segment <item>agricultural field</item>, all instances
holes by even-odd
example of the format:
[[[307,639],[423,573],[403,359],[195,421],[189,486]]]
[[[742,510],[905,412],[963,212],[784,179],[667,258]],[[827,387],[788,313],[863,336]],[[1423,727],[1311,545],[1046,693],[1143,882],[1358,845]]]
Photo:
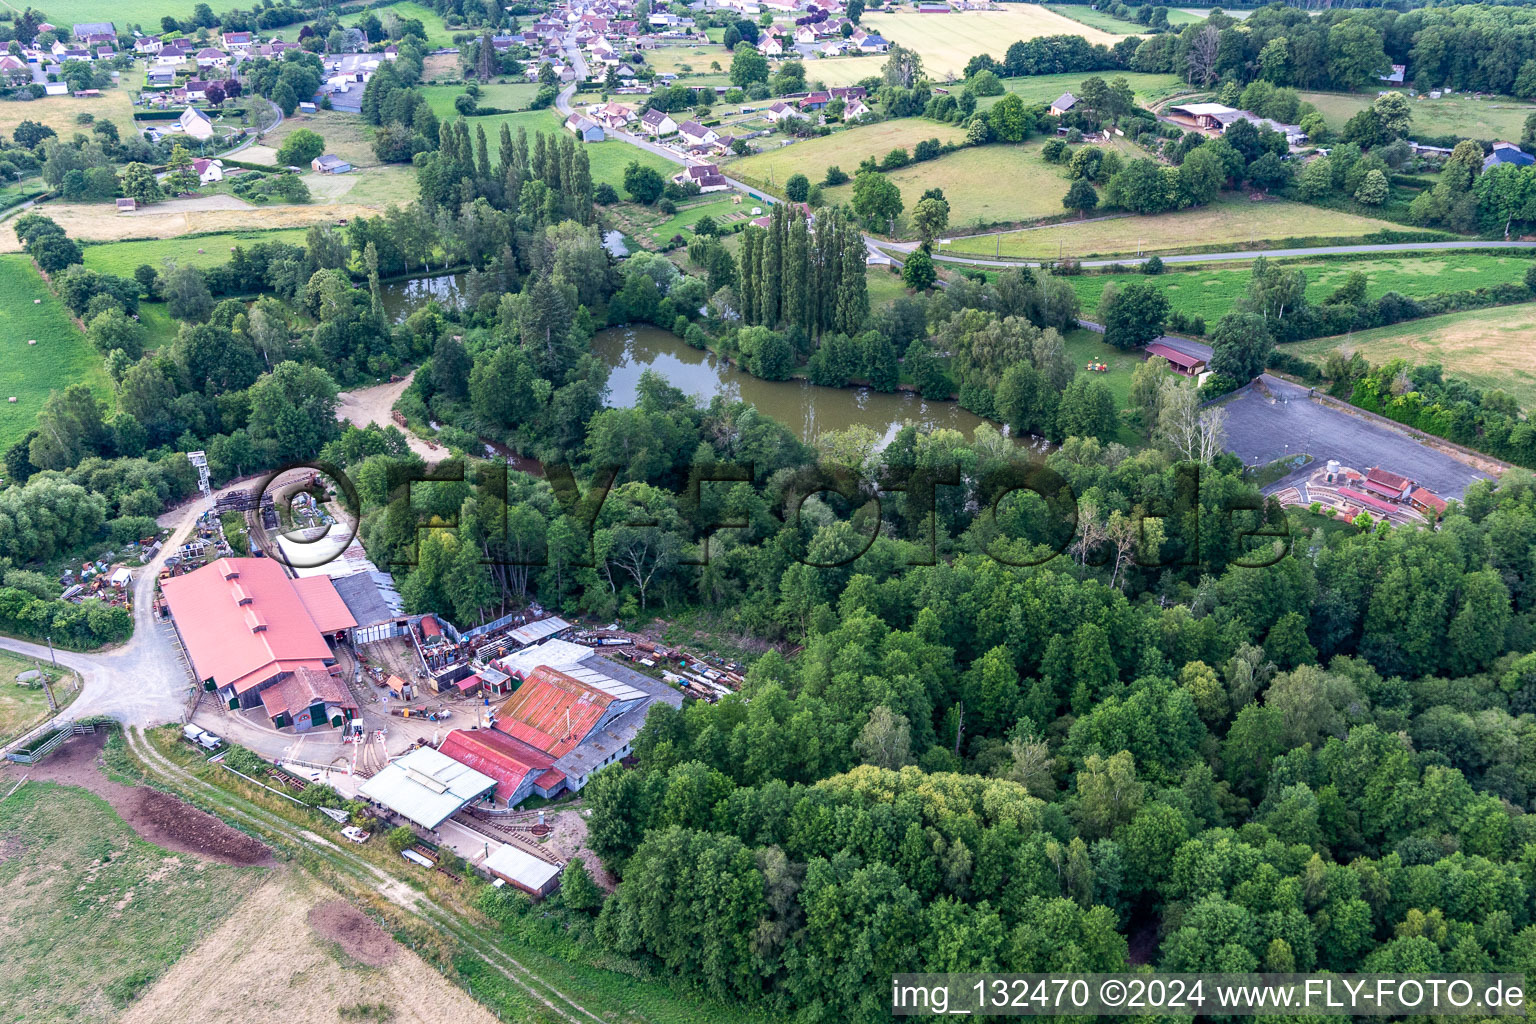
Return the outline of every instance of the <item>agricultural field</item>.
[[[1460,312],[1339,336],[1317,339],[1284,346],[1285,350],[1320,363],[1334,348],[1361,355],[1375,364],[1399,357],[1418,364],[1441,364],[1448,375],[1460,377],[1483,389],[1501,389],[1513,396],[1524,408],[1536,405],[1536,350],[1528,343],[1536,333],[1536,302],[1497,308]]]
[[[645,51],[646,64],[657,74],[670,73],[680,75],[702,75],[712,72],[711,63],[718,62],[722,70],[729,70],[732,54],[721,45],[685,44],[664,45],[654,50]]]
[[[880,75],[886,58],[872,55],[868,56],[825,58],[805,61],[807,84],[820,83],[827,87],[839,87],[855,85],[867,78]]]
[[[1536,110],[1536,104],[1505,97],[1478,98],[1471,93],[1460,93],[1435,100],[1423,94],[1412,100],[1412,135],[1428,137],[1454,135],[1477,139],[1518,141],[1525,119]],[[1377,94],[1375,89],[1360,93],[1302,92],[1300,98],[1313,104],[1324,116],[1330,128],[1340,130],[1352,115],[1370,106]]]
[[[73,674],[60,671],[47,663],[8,652],[0,652],[0,743],[6,742],[43,723],[52,715],[45,691],[40,687],[18,685],[18,675],[29,671],[44,670],[57,677],[57,681],[53,684],[55,696],[61,708],[66,707],[78,693],[78,680]]]
[[[181,265],[188,264],[206,268],[227,262],[234,246],[279,241],[294,245],[303,245],[305,230],[296,228],[265,231],[234,231],[164,240],[126,241],[84,246],[83,251],[85,266],[98,272],[130,277],[138,266],[146,264],[159,268],[167,259]]]
[[[964,139],[964,128],[919,118],[904,118],[857,127],[819,138],[775,148],[731,162],[727,171],[731,176],[762,183],[768,187],[777,188],[790,176],[797,172],[804,174],[814,183],[823,179],[829,167],[838,166],[851,177],[862,160],[870,156],[880,158],[898,145],[910,150],[920,141],[936,137],[942,142],[958,142]]]
[[[49,204],[47,214],[63,228],[70,237],[81,243],[167,238],[231,231],[258,231],[285,228],[306,227],[312,224],[334,224],[339,220],[377,214],[377,208],[349,202],[316,203],[297,205],[251,204],[230,195],[215,195],[156,203],[131,214],[118,214],[107,204]],[[19,246],[12,231],[0,229],[0,252],[19,252]],[[413,192],[397,197],[402,204],[414,197]]]
[[[1217,245],[1240,249],[1265,248],[1269,242],[1307,238],[1355,238],[1378,231],[1401,229],[1391,222],[1280,200],[1254,202],[1243,197],[1225,196],[1207,207],[1150,216],[1111,216],[1008,233],[995,238],[959,239],[944,253],[1033,259],[1090,258],[1181,252]]]
[[[1078,72],[1005,79],[1003,83],[1007,91],[1018,94],[1027,105],[1052,102],[1064,92],[1079,92],[1084,79],[1095,76]],[[1179,76],[1171,74],[1132,72],[1106,72],[1096,76],[1106,79],[1125,78],[1132,89],[1138,104],[1145,107],[1190,90]],[[1001,97],[981,97],[978,102],[978,109],[988,110]]]
[[[1087,4],[1045,4],[1046,9],[1061,16],[1099,30],[1117,35],[1139,34],[1145,31],[1144,27],[1135,22],[1122,19]],[[1169,10],[1170,22],[1175,12]]]
[[[71,0],[68,4],[55,5],[60,11],[56,22],[112,21],[120,33],[128,26],[139,25],[145,31],[159,31],[161,17],[169,13],[179,18],[191,16],[195,0]],[[25,3],[6,3],[5,6],[25,10]]]
[[[1001,60],[1009,46],[1017,41],[1052,35],[1081,35],[1091,43],[1112,45],[1122,37],[1071,20],[1035,4],[1011,4],[1003,11],[959,12],[939,15],[867,13],[861,21],[862,27],[919,53],[929,76],[937,81],[959,78],[970,58],[985,53]]]
[[[466,1024],[492,1024],[492,1014],[358,910],[304,873],[285,871],[252,890],[226,919],[139,997],[121,1018],[123,1024],[180,1024],[192,1018],[207,1024],[256,1020],[317,1024],[353,1019],[419,1024],[449,1020]]]
[[[248,884],[262,874],[260,869],[225,866],[170,853],[139,838],[105,800],[78,788],[33,779],[0,802],[0,920],[6,920],[6,959],[9,967],[0,980],[0,1002],[14,1020],[111,1021],[239,903]],[[211,993],[224,991],[222,986],[208,986]],[[7,789],[16,784],[7,772]]]
[[[1061,203],[1069,185],[1063,166],[1046,163],[1039,154],[1043,139],[1020,144],[967,147],[930,161],[914,164],[886,174],[901,189],[905,208],[908,214],[928,188],[941,187],[950,205],[950,231],[980,230],[990,225],[1019,223],[1068,213]],[[852,203],[852,183],[824,191],[827,203]]]
[[[367,168],[379,165],[379,161],[373,150],[374,129],[358,115],[337,111],[318,110],[313,114],[297,114],[270,131],[262,138],[260,146],[254,146],[239,155],[242,160],[253,163],[275,163],[276,152],[291,133],[300,129],[313,131],[324,139],[326,153],[332,153],[353,164],[354,168]],[[448,101],[448,110],[452,108],[451,97]]]
[[[1308,278],[1307,296],[1312,303],[1321,303],[1355,271],[1367,275],[1367,295],[1374,300],[1390,290],[1415,298],[1443,292],[1469,290],[1522,281],[1533,260],[1506,254],[1450,251],[1421,255],[1387,256],[1372,259],[1324,260],[1309,262],[1285,261],[1286,268],[1303,270]],[[1106,285],[1137,280],[1147,281],[1166,291],[1174,309],[1193,315],[1204,316],[1209,324],[1231,309],[1236,298],[1244,293],[1251,275],[1251,264],[1245,261],[1191,270],[1169,268],[1166,273],[1148,278],[1137,273],[1106,275],[1083,275],[1066,278],[1076,290],[1085,313],[1095,312]]]
[[[62,138],[68,139],[77,132],[90,133],[89,125],[82,125],[77,119],[78,115],[88,113],[96,119],[114,121],[122,135],[127,136],[134,131],[132,98],[123,87],[104,89],[99,97],[54,96],[25,102],[13,101],[0,102],[0,135],[11,137],[17,125],[27,119],[52,128]]]
[[[86,383],[102,398],[110,397],[111,389],[100,356],[74,324],[63,304],[52,294],[28,258],[17,255],[0,256],[0,332],[0,448],[10,446],[34,426],[38,412],[49,393],[75,383]]]

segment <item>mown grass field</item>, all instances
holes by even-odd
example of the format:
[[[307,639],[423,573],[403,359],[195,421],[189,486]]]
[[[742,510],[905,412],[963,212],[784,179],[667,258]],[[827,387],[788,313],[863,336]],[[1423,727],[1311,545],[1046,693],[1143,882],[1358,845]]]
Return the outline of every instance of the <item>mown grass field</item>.
[[[120,33],[128,26],[138,24],[146,31],[159,32],[161,17],[169,13],[177,18],[190,17],[194,4],[193,0],[71,0],[66,4],[54,4],[58,11],[54,23],[67,26],[74,23],[111,21]],[[15,6],[25,10],[26,4],[20,3]]]
[[[1319,362],[1334,348],[1359,353],[1374,364],[1401,357],[1417,364],[1440,363],[1447,374],[1463,378],[1483,389],[1503,389],[1526,408],[1536,407],[1536,348],[1529,343],[1536,334],[1536,302],[1505,307],[1448,314],[1346,335],[1317,339],[1285,346],[1286,350]]]
[[[1172,74],[1132,72],[1107,72],[1097,76],[1074,72],[1006,79],[1003,83],[1007,91],[1018,94],[1027,105],[1052,102],[1064,92],[1080,93],[1082,81],[1090,77],[1103,77],[1106,81],[1123,77],[1131,87],[1139,104],[1145,106],[1190,90],[1181,78]],[[978,102],[979,109],[989,109],[1001,97],[982,97]]]
[[[307,229],[294,228],[264,231],[226,232],[211,235],[189,236],[174,239],[113,242],[83,247],[85,265],[95,271],[130,277],[138,266],[146,264],[159,268],[167,258],[179,264],[188,264],[206,268],[227,262],[234,246],[279,241],[294,245],[302,245]]]
[[[1374,299],[1392,290],[1411,297],[1487,287],[1521,280],[1533,260],[1510,255],[1454,251],[1421,255],[1390,256],[1365,260],[1326,260],[1302,263],[1286,261],[1286,268],[1303,270],[1308,278],[1307,297],[1312,303],[1321,303],[1355,271],[1367,275],[1367,295]],[[1233,308],[1234,301],[1245,292],[1251,276],[1251,263],[1240,262],[1187,271],[1171,267],[1163,274],[1149,277],[1136,273],[1108,275],[1084,275],[1066,278],[1076,290],[1085,312],[1096,312],[1102,292],[1111,283],[1122,284],[1134,280],[1148,281],[1166,292],[1174,308],[1189,314],[1204,316],[1210,324]]]
[[[110,1021],[242,900],[247,883],[263,872],[204,863],[194,865],[138,838],[105,801],[80,789],[32,780],[0,802],[0,846],[8,855],[0,861],[0,920],[6,921],[6,970],[0,978],[0,1002],[12,1020]]]
[[[877,309],[888,305],[908,292],[898,272],[884,267],[868,267],[866,273],[866,280],[870,305],[871,309]]]
[[[1128,407],[1132,375],[1136,367],[1146,359],[1141,351],[1128,351],[1117,349],[1105,343],[1101,334],[1083,328],[1066,332],[1063,336],[1064,348],[1079,376],[1106,385],[1114,396],[1117,410]],[[1091,363],[1102,364],[1108,367],[1107,371],[1091,371],[1086,368]]]
[[[807,84],[820,83],[827,87],[838,87],[854,85],[866,78],[879,75],[886,58],[875,55],[850,57],[822,58],[805,61]]]
[[[1243,197],[1225,196],[1210,206],[1160,215],[1116,217],[1063,224],[1009,233],[997,239],[957,240],[946,254],[1002,255],[1028,259],[1087,258],[1188,251],[1212,245],[1230,246],[1235,249],[1263,248],[1266,242],[1300,238],[1352,238],[1383,230],[1400,230],[1399,224],[1280,200],[1253,202]]]
[[[8,652],[0,652],[0,743],[6,742],[43,723],[52,716],[45,691],[41,688],[17,685],[17,675],[31,670],[46,669],[60,678],[54,685],[54,693],[62,709],[79,693],[74,675],[65,674],[43,662]]]
[[[126,88],[105,89],[98,97],[53,96],[24,102],[10,101],[0,102],[0,133],[10,138],[21,121],[30,120],[50,127],[62,138],[68,140],[78,131],[90,135],[90,126],[79,123],[76,117],[83,113],[91,114],[95,119],[114,121],[123,137],[134,132],[132,100]],[[134,72],[124,72],[125,81]]]
[[[1044,8],[1061,16],[1102,31],[1117,35],[1140,34],[1146,30],[1135,22],[1119,18],[1086,4],[1046,4]],[[1170,22],[1174,12],[1170,11]]]
[[[1518,141],[1525,119],[1536,110],[1536,105],[1507,97],[1477,98],[1467,92],[1434,100],[1423,94],[1412,100],[1412,134],[1416,136],[1439,136],[1454,135],[1477,139]],[[1360,93],[1304,92],[1300,98],[1312,104],[1323,114],[1331,129],[1340,130],[1352,115],[1370,106],[1377,94],[1376,89]]]
[[[477,100],[479,106],[514,111],[526,109],[538,92],[538,83],[522,82],[509,82],[505,84],[493,83],[482,85]],[[454,105],[456,98],[465,93],[464,85],[421,86],[421,90],[434,114],[442,121],[459,117]],[[471,128],[478,121],[477,117],[470,119]]]
[[[1061,202],[1070,184],[1062,166],[1047,163],[1038,155],[1043,141],[1038,139],[1018,145],[1000,144],[965,148],[938,158],[886,173],[901,188],[905,209],[908,215],[927,188],[941,187],[950,205],[950,231],[980,230],[992,224],[1009,224],[1066,214]],[[824,191],[828,203],[852,203],[852,183]]]
[[[646,64],[657,74],[670,73],[680,75],[702,75],[728,72],[733,54],[718,44],[693,44],[673,43],[645,51]],[[719,62],[721,71],[717,72],[709,66],[714,62]]]
[[[731,176],[745,178],[776,190],[794,173],[803,173],[814,183],[822,181],[829,167],[838,166],[852,178],[860,161],[867,157],[883,158],[891,149],[901,146],[911,151],[918,142],[932,138],[945,142],[963,140],[963,128],[918,118],[903,118],[857,127],[819,138],[775,148],[730,162],[728,172]]]
[[[923,59],[925,71],[935,80],[958,78],[971,57],[988,53],[1001,61],[1009,46],[1017,41],[1052,35],[1081,35],[1090,42],[1111,45],[1119,39],[1119,35],[1088,26],[1034,4],[1009,4],[1006,10],[923,15],[908,11],[896,14],[867,12],[860,25],[890,41],[915,50]]]
[[[52,390],[60,390],[74,383],[86,383],[104,400],[112,393],[99,355],[75,326],[63,304],[53,296],[27,256],[4,255],[0,257],[0,351],[0,448],[8,447],[33,427],[38,411]],[[34,338],[37,345],[27,345]]]

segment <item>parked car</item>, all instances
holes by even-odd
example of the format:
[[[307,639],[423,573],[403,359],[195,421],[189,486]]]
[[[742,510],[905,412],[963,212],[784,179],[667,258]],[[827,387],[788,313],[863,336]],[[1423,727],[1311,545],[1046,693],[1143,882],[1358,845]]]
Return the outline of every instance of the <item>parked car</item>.
[[[222,745],[222,740],[215,735],[189,723],[183,727],[183,737],[187,740],[202,748],[210,751],[219,749]]]
[[[356,826],[345,826],[341,831],[343,836],[355,843],[361,844],[366,842],[370,836],[370,833]]]

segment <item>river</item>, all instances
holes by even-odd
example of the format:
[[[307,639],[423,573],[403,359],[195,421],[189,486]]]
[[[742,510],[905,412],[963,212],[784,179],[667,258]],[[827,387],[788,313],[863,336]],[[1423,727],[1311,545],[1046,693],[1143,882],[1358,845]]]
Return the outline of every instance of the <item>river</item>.
[[[866,388],[830,388],[799,381],[767,381],[754,376],[708,352],[692,348],[674,333],[646,325],[602,329],[594,337],[591,350],[610,369],[608,405],[628,408],[636,403],[638,382],[643,371],[651,368],[684,392],[707,403],[717,393],[745,401],[790,427],[801,439],[812,443],[819,435],[861,424],[873,428],[884,446],[906,422],[925,428],[954,428],[971,437],[977,425],[988,422],[949,401],[928,401],[910,392],[882,393]],[[385,283],[382,300],[391,319],[397,322],[430,301],[457,306],[463,298],[459,274]]]

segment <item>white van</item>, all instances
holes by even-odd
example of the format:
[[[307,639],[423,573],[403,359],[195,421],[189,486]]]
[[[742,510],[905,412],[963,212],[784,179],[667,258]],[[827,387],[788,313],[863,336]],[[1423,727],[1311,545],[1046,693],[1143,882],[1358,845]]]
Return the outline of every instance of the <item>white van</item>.
[[[222,744],[221,739],[215,735],[189,723],[183,727],[183,737],[189,741],[206,750],[217,750]]]

